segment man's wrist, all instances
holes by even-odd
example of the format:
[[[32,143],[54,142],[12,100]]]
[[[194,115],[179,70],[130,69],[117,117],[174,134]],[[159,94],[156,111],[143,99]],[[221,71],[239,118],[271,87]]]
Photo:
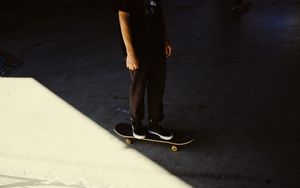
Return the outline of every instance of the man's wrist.
[[[135,54],[134,50],[127,50],[127,55],[131,56],[135,56]]]

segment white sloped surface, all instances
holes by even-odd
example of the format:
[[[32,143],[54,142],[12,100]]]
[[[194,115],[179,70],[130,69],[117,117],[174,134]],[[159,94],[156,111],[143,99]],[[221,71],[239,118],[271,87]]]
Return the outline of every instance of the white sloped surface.
[[[0,187],[21,181],[20,187],[28,187],[32,186],[33,182],[41,182],[36,187],[66,187],[66,185],[73,185],[76,187],[90,187],[94,188],[107,187],[115,187],[119,188],[126,187],[170,187],[174,188],[179,187],[191,187],[136,151],[129,148],[112,135],[61,99],[47,89],[32,78],[0,78]],[[29,180],[25,178],[34,178]],[[19,187],[17,183],[15,187]]]

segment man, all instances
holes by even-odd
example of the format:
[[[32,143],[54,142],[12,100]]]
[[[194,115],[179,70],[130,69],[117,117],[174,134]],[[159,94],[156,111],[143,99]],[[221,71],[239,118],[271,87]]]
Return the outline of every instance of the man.
[[[159,123],[163,118],[163,98],[165,81],[166,65],[166,57],[170,56],[172,51],[169,39],[166,31],[161,8],[161,0],[113,0],[113,8],[118,14],[123,50],[127,68],[128,68],[131,76],[131,83],[129,91],[130,115],[133,133],[134,137],[140,139],[145,138],[147,131],[158,136],[163,139],[168,140],[172,139],[173,136],[172,132],[161,127]],[[142,126],[142,121],[144,117],[144,98],[147,89],[148,117],[149,121],[148,130]]]

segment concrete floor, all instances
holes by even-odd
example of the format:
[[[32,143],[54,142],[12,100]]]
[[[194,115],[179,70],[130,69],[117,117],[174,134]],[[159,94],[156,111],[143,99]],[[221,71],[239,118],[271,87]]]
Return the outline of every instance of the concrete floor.
[[[136,143],[130,147],[193,187],[223,187],[227,188],[256,187],[276,187],[295,188],[300,186],[299,175],[299,118],[300,26],[300,1],[286,0],[254,1],[251,10],[242,14],[231,13],[231,1],[208,0],[196,1],[189,0],[184,3],[174,3],[164,8],[170,36],[173,42],[174,54],[169,60],[165,101],[165,110],[166,118],[163,123],[166,127],[194,130],[200,134],[194,143],[177,153],[169,152],[164,144]],[[128,94],[129,75],[123,64],[119,46],[116,20],[108,5],[69,3],[46,3],[42,5],[14,5],[0,8],[0,49],[24,61],[23,67],[9,76],[14,77],[32,77],[113,135],[113,126],[118,122],[128,121]],[[0,174],[7,170],[0,166]],[[23,103],[30,106],[30,100]]]

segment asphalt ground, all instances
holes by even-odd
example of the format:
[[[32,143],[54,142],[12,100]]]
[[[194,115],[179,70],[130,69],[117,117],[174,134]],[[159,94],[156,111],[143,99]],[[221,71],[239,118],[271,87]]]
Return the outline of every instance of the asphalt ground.
[[[192,144],[176,153],[169,152],[165,145],[139,142],[129,147],[134,149],[188,184],[194,187],[277,187],[295,188],[299,186],[299,99],[300,5],[299,1],[254,1],[250,10],[243,13],[232,13],[230,1],[203,1],[165,4],[165,11],[167,26],[173,45],[173,55],[168,61],[167,83],[164,101],[166,119],[162,122],[166,127],[198,131],[198,139]],[[23,67],[7,76],[12,77],[29,77],[33,78],[115,136],[112,128],[116,123],[128,121],[128,86],[130,82],[129,74],[124,65],[120,49],[116,18],[109,5],[104,5],[97,3],[56,3],[38,4],[15,4],[1,8],[0,17],[1,24],[0,39],[1,51],[7,53],[24,62]]]

